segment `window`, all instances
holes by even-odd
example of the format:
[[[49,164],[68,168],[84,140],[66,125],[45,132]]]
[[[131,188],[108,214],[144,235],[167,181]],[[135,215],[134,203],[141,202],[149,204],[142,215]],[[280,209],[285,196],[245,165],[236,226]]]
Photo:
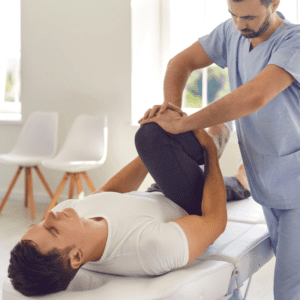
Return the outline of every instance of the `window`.
[[[131,0],[132,10],[132,125],[138,125],[137,121],[142,117],[146,110],[154,105],[163,103],[163,82],[168,63],[171,58],[191,45],[200,37],[210,33],[217,26],[231,17],[228,11],[227,1],[218,1],[218,7],[216,11],[216,2],[208,0]],[[189,115],[230,93],[228,70],[213,64],[207,68],[194,71],[189,78],[183,92],[182,105],[184,111]],[[285,17],[293,23],[297,23],[300,19],[300,0],[281,1],[277,10],[283,13]]]
[[[171,0],[171,46],[173,50],[172,56],[182,51],[196,41],[200,37],[208,34],[220,24],[230,18],[228,11],[227,1],[219,1],[217,11],[215,8],[215,2],[207,0],[198,1],[196,0],[188,0],[189,7],[185,6],[185,1],[177,0],[174,2]],[[194,113],[200,109],[205,107],[213,102],[230,93],[228,70],[220,68],[215,63],[207,68],[196,70],[190,76],[185,87],[182,100],[182,106],[188,114]],[[185,35],[185,45],[182,44]],[[194,11],[192,16],[190,11]],[[180,36],[176,33],[180,31]],[[178,22],[181,18],[182,22]],[[186,24],[183,28],[182,24]],[[182,19],[184,14],[185,19]],[[198,12],[204,12],[201,14]],[[189,29],[191,26],[193,29]]]
[[[0,55],[0,120],[21,120],[20,88],[20,80],[21,82],[20,73],[21,46],[20,31],[21,31],[20,24],[20,0],[10,0],[8,1],[1,1],[0,6],[1,15],[0,22],[1,23],[0,30],[2,44]]]

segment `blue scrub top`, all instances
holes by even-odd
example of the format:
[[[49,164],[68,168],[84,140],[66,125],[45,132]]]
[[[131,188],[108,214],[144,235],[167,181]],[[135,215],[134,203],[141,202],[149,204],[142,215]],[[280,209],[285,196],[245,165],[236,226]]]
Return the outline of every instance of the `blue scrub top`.
[[[201,44],[214,63],[223,68],[228,67],[231,92],[256,77],[266,66],[271,64],[279,66],[292,75],[295,79],[291,85],[261,109],[248,116],[235,120],[235,122],[240,149],[252,196],[256,202],[267,207],[279,209],[291,209],[300,207],[300,25],[289,22],[281,13],[277,11],[278,16],[284,21],[268,39],[250,51],[250,39],[246,39],[237,29],[232,17],[217,27],[208,35],[198,39]]]

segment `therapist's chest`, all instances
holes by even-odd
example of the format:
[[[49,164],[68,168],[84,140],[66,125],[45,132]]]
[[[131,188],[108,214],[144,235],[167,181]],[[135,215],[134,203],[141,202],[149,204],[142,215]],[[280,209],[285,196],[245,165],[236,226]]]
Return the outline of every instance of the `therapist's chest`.
[[[250,42],[246,39],[241,39],[229,46],[228,53],[229,53],[228,60],[228,68],[229,76],[234,82],[239,83],[234,87],[237,88],[242,84],[244,84],[255,78],[268,64],[271,58],[272,54],[272,49],[268,46],[270,46],[267,41],[257,45],[250,51]]]

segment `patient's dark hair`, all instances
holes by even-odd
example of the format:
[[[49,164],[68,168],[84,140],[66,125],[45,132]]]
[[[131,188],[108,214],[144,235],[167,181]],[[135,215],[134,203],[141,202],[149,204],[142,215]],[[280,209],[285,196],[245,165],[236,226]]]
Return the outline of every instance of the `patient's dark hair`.
[[[11,278],[11,282],[14,288],[25,296],[41,296],[66,290],[69,284],[80,268],[76,269],[72,268],[70,263],[69,254],[73,247],[66,247],[65,249],[61,250],[54,248],[45,255],[41,254],[38,250],[38,246],[31,240],[23,240],[15,246],[11,252],[10,264],[8,270],[8,277]]]
[[[263,5],[267,8],[269,8],[270,4],[274,1],[272,0],[260,0],[261,4],[262,5]],[[230,1],[237,2],[242,2],[246,0],[232,0]]]

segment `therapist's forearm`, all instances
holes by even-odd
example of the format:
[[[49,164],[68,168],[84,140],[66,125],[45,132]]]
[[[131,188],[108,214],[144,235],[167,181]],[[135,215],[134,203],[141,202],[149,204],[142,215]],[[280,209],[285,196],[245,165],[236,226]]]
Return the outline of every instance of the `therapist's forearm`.
[[[182,105],[182,97],[183,91],[185,87],[189,77],[193,70],[191,68],[187,63],[186,60],[179,55],[178,55],[169,61],[166,72],[164,80],[164,102],[169,102],[179,107],[183,106]]]
[[[179,125],[179,133],[185,132],[197,129],[202,129],[234,120],[250,115],[264,106],[263,102],[256,93],[254,85],[250,82],[246,83],[234,91],[197,112],[187,117],[182,118]]]
[[[148,173],[148,171],[139,156],[123,168],[115,175],[102,187],[93,194],[95,194],[104,191],[108,191],[122,193],[126,193],[138,190],[138,189],[144,180]]]
[[[166,72],[164,82],[164,101],[169,102],[181,108],[182,104],[182,99],[183,91],[185,87],[189,77],[193,71],[192,67],[188,65],[185,59],[180,55],[176,55],[169,63]],[[223,124],[218,124],[213,126],[208,129],[208,134],[214,139],[215,143],[217,139],[219,142],[221,139],[220,145],[216,144],[219,151],[219,159],[222,154],[225,148],[230,136],[230,132],[227,127]],[[220,136],[220,131],[223,131],[221,135]]]

